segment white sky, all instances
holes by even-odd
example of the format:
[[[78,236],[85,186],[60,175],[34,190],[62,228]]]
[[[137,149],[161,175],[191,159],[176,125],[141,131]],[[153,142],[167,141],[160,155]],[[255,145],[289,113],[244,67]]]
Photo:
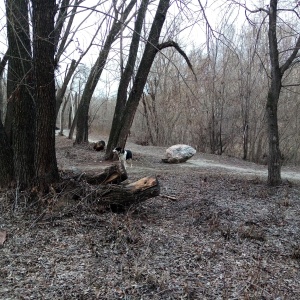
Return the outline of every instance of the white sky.
[[[184,51],[188,52],[193,46],[198,47],[205,42],[206,37],[205,32],[205,26],[201,19],[200,8],[198,0],[191,0],[187,8],[178,1],[173,3],[168,12],[168,17],[165,24],[166,25],[175,27],[173,21],[175,19],[179,31],[177,39]],[[86,19],[90,11],[86,11],[76,15],[74,30],[84,19],[84,22],[74,36],[68,52],[60,63],[62,71],[72,58],[78,59],[80,53],[76,47],[80,48],[84,51],[88,46],[92,37],[96,30],[97,26],[102,19],[103,15],[95,12]],[[224,3],[229,2],[225,0],[209,0],[210,7],[206,10],[206,15],[209,21],[210,25],[216,28],[225,12],[225,8]],[[101,25],[102,30],[100,31],[99,36],[95,41],[95,46],[93,46],[88,55],[85,56],[82,62],[90,67],[95,61],[101,48],[98,46],[106,35],[105,31],[106,27],[105,23]],[[6,23],[4,1],[0,1],[0,58],[7,49],[6,40]],[[111,79],[119,75],[116,71],[119,58],[118,54],[112,52],[110,55],[111,62],[116,61],[117,63],[113,64],[108,64],[108,69],[111,68],[111,72],[107,71],[103,73],[101,80],[105,81],[109,78]],[[242,25],[244,19],[244,11],[235,10],[230,19]],[[96,4],[99,0],[87,0],[81,4],[88,7]],[[247,5],[258,3],[262,1],[247,0]],[[107,5],[100,8],[102,12],[107,12]],[[105,82],[99,89],[103,91],[106,86]],[[184,14],[181,14],[181,20],[178,11],[183,9]],[[156,6],[159,1],[155,1]],[[115,48],[119,47],[116,43]],[[111,84],[115,85],[117,81]],[[111,1],[106,2],[111,4]],[[110,85],[109,89],[113,88]]]

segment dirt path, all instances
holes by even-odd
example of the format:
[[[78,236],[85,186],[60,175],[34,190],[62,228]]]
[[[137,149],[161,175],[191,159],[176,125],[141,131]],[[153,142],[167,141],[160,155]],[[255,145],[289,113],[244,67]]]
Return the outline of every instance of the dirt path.
[[[243,177],[254,178],[258,178],[263,180],[267,179],[268,174],[267,170],[267,166],[255,164],[241,159],[225,156],[221,156],[202,153],[196,153],[196,155],[185,163],[177,165],[172,165],[162,164],[161,161],[165,154],[166,147],[146,146],[138,145],[132,142],[127,142],[127,148],[132,150],[134,154],[134,167],[129,172],[134,173],[152,172],[156,173],[160,170],[178,170],[186,168],[197,168],[202,172],[208,171],[210,172],[214,171],[218,174],[229,174],[240,175]],[[287,180],[295,182],[300,182],[300,167],[291,167],[283,166],[281,175],[283,180]],[[95,135],[91,134],[88,140],[92,143],[102,139],[106,141],[108,140],[108,136],[102,136],[99,138]],[[89,170],[95,170],[99,168],[99,164],[91,163],[93,164],[85,163],[85,168]],[[63,134],[67,135],[69,131],[65,130]],[[106,166],[105,162],[100,160],[101,162]]]

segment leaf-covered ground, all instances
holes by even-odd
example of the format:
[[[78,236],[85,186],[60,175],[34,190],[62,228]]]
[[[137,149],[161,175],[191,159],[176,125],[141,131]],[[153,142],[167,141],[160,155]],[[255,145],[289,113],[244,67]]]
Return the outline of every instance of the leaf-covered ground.
[[[6,232],[5,242],[0,247],[0,299],[279,299],[300,299],[300,275],[299,271],[300,253],[300,185],[286,181],[278,188],[267,187],[265,180],[254,175],[248,176],[222,169],[198,167],[189,164],[169,165],[160,162],[164,149],[156,147],[144,147],[131,144],[134,151],[134,167],[128,169],[129,182],[134,181],[149,175],[157,176],[161,186],[161,195],[144,202],[125,213],[118,214],[90,205],[83,198],[67,204],[57,195],[53,195],[51,204],[37,208],[36,203],[29,202],[25,194],[10,191],[0,194],[0,232]],[[64,170],[99,170],[107,166],[110,162],[102,162],[102,154],[92,151],[92,147],[75,147],[64,137],[57,137],[57,155],[60,168]],[[232,160],[236,166],[255,167],[242,161]],[[196,159],[204,157],[199,154]]]

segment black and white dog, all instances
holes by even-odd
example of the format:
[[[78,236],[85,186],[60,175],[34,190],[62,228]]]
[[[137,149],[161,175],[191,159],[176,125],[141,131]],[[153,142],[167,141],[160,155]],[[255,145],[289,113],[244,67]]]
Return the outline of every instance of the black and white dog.
[[[126,150],[120,147],[116,147],[115,149],[114,147],[113,153],[117,154],[120,162],[122,163],[122,161],[126,170],[126,163],[127,165],[130,161],[131,168],[132,166],[132,152],[130,150]]]

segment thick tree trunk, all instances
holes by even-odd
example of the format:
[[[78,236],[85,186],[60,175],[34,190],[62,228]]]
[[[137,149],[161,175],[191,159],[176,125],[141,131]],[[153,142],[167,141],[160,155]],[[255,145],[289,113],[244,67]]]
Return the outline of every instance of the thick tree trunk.
[[[160,186],[156,177],[149,176],[142,178],[135,182],[128,184],[111,184],[89,185],[83,184],[79,181],[66,181],[52,186],[60,191],[63,190],[64,200],[73,199],[73,200],[84,199],[92,203],[99,205],[109,206],[114,211],[123,211],[148,199],[158,196],[160,193]]]
[[[102,172],[96,175],[94,172],[86,173],[77,172],[76,176],[67,174],[66,175],[62,182],[53,185],[54,189],[64,192],[61,193],[64,200],[72,200],[84,199],[91,203],[96,203],[97,206],[100,205],[110,206],[114,211],[124,210],[130,207],[160,194],[160,186],[156,177],[149,176],[140,179],[132,183],[128,184],[122,183],[128,178],[127,175],[126,170],[123,164],[114,164],[107,168]]]
[[[118,210],[121,209],[121,210],[126,209],[133,205],[140,203],[150,198],[157,197],[160,193],[160,187],[157,178],[153,177],[145,177],[130,184],[124,186],[114,185],[110,185],[103,188],[100,192],[100,194],[98,190],[99,197],[100,195],[99,204],[111,205],[112,209]]]
[[[9,183],[13,181],[13,172],[14,170],[12,166],[13,164],[13,151],[8,141],[2,122],[0,120],[0,187],[3,187],[9,185]]]
[[[38,185],[43,189],[47,189],[47,184],[57,181],[59,177],[56,158],[55,145],[55,132],[56,110],[54,67],[54,55],[55,51],[54,42],[54,30],[55,0],[32,0],[33,10],[33,37],[34,35],[33,52],[34,70],[36,83],[35,88],[37,120],[36,124],[35,155],[35,174]]]
[[[277,111],[279,94],[274,94],[274,90],[271,88],[268,94],[268,98],[266,110],[267,111],[268,129],[269,152],[268,159],[268,182],[271,186],[275,186],[281,184],[281,156],[279,144],[279,135],[278,122]],[[280,82],[276,84],[280,87]]]
[[[35,118],[35,111],[32,90],[32,81],[31,48],[29,26],[27,1],[21,1],[9,0],[6,2],[7,16],[8,18],[7,27],[9,48],[8,53],[9,58],[8,67],[8,83],[7,90],[8,102],[5,126],[9,143],[12,145],[14,154],[13,162],[14,168],[14,173],[17,184],[22,188],[28,185],[32,182],[34,175],[34,170],[33,166],[34,160],[34,136],[35,126],[34,122]]]

